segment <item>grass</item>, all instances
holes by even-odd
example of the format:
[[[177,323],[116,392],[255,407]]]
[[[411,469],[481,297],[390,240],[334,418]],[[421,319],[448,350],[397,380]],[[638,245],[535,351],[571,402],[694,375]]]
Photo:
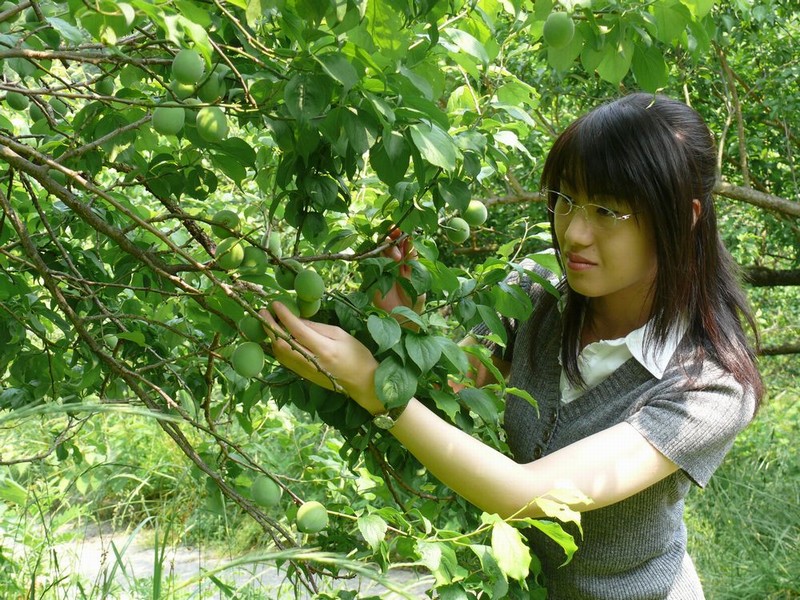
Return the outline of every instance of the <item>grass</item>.
[[[771,600],[800,598],[800,455],[797,444],[800,434],[800,395],[798,388],[800,366],[796,358],[776,358],[763,360],[762,369],[769,391],[767,401],[753,423],[741,434],[732,450],[705,490],[693,490],[687,501],[687,524],[689,531],[689,550],[695,562],[709,600]]]

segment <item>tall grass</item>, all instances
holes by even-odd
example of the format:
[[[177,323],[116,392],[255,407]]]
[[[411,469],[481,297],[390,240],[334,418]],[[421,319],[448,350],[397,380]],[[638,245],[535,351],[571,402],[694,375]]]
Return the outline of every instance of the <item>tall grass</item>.
[[[800,438],[800,360],[785,358],[762,359],[762,371],[769,390],[767,401],[755,420],[740,436],[732,450],[705,490],[694,490],[687,502],[689,548],[702,579],[708,600],[771,600],[800,598]]]

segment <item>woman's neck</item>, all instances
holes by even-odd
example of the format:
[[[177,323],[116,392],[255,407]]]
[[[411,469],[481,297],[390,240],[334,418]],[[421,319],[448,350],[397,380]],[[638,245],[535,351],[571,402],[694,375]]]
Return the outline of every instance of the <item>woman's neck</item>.
[[[634,307],[630,307],[626,310],[621,310],[607,306],[602,299],[594,298],[589,301],[585,314],[581,335],[582,348],[590,343],[602,340],[608,340],[621,338],[646,324],[650,317],[650,304],[640,306],[637,311]]]

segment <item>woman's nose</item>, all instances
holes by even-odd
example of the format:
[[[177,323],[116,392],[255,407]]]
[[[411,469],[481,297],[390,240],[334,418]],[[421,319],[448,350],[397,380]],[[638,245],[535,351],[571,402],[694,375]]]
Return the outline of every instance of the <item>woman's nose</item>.
[[[585,210],[581,207],[574,207],[571,216],[564,232],[564,236],[568,241],[585,243],[593,238],[593,228],[588,219]]]

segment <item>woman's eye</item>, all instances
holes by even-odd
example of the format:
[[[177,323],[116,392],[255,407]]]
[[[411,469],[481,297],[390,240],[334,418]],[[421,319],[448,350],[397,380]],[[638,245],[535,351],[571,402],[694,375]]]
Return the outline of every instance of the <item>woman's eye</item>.
[[[611,209],[604,207],[600,206],[596,206],[595,209],[597,216],[610,219],[615,219],[619,216],[617,212]]]

